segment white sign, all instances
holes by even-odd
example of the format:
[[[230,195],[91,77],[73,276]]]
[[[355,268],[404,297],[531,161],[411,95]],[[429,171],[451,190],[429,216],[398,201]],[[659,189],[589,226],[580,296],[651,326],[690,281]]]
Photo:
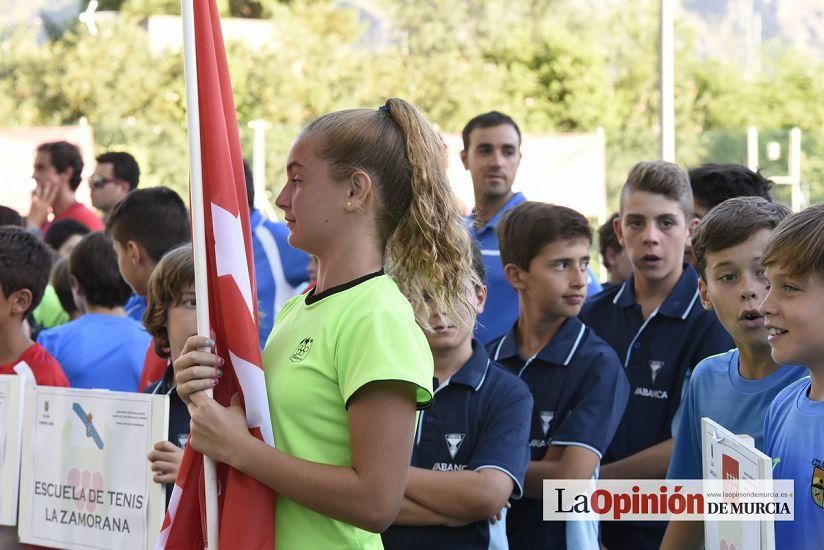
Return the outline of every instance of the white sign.
[[[734,435],[719,424],[706,417],[702,419],[702,452],[703,476],[705,480],[722,481],[740,489],[754,480],[772,480],[772,459],[755,448],[751,437]],[[733,549],[742,550],[775,550],[774,529],[774,522],[769,519],[758,522],[725,522],[705,521],[705,549],[710,550]]]
[[[0,525],[12,526],[16,524],[19,480],[24,395],[25,379],[16,375],[0,375],[0,485],[3,489],[0,493]]]
[[[154,482],[146,456],[156,441],[166,439],[168,422],[168,397],[164,395],[39,387],[27,390],[23,442],[23,462],[21,470],[19,532],[21,541],[42,546],[77,549],[152,549],[163,520],[165,509],[165,488]]]

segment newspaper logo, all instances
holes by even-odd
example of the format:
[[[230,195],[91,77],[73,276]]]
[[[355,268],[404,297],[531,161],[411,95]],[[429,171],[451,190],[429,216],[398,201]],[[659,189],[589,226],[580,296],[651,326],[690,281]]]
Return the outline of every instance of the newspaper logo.
[[[550,425],[554,417],[555,411],[540,411],[539,415],[542,431],[545,438],[549,431]]]
[[[465,437],[465,434],[452,433],[450,434],[445,434],[445,438],[448,448],[449,453],[452,459],[454,459]]]

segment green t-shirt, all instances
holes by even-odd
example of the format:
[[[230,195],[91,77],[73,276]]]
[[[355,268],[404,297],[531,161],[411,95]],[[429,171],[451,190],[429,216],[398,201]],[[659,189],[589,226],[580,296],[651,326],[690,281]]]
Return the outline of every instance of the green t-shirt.
[[[347,403],[355,392],[369,382],[385,380],[407,381],[416,385],[418,408],[426,407],[432,400],[433,360],[425,336],[415,321],[412,308],[391,278],[383,274],[365,278],[323,293],[307,305],[305,296],[298,296],[287,302],[280,312],[263,354],[267,388],[276,448],[299,458],[328,465],[351,466]],[[278,496],[276,516],[276,547],[280,550],[382,548],[380,536],[310,510],[284,497]]]
[[[63,324],[69,321],[69,315],[63,310],[58,297],[52,285],[47,285],[42,299],[39,305],[33,311],[33,315],[35,319],[44,329],[49,328]]]

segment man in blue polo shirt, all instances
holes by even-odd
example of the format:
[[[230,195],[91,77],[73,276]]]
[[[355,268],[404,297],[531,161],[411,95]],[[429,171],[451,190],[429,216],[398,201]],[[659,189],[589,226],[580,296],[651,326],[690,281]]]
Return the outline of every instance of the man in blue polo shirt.
[[[506,548],[505,522],[502,511],[510,497],[517,499],[523,494],[523,479],[528,459],[529,422],[532,409],[532,398],[525,384],[490,360],[484,347],[472,338],[471,331],[477,312],[483,308],[486,293],[484,287],[467,282],[467,297],[475,306],[475,311],[461,310],[457,322],[451,321],[434,307],[430,307],[429,329],[425,330],[435,362],[436,388],[432,406],[420,415],[409,476],[400,513],[394,525],[382,534],[384,546],[389,550],[408,549]],[[480,253],[476,248],[473,264],[480,280],[484,278]]]
[[[264,217],[260,211],[254,208],[255,193],[252,172],[244,159],[244,169],[246,181],[247,196],[249,207],[259,314],[259,336],[261,349],[263,348],[273,327],[276,316],[284,303],[299,292],[299,287],[309,280],[309,255],[291,246],[288,242],[289,230],[284,224],[271,221]]]
[[[535,202],[526,202],[506,213],[498,229],[505,274],[518,293],[520,316],[508,333],[487,345],[491,357],[527,383],[534,400],[530,438],[531,458],[525,478],[523,499],[513,503],[507,518],[507,535],[511,548],[538,548],[547,549],[598,548],[598,522],[547,522],[542,519],[543,481],[555,479],[590,479],[597,476],[599,462],[611,441],[627,403],[629,387],[616,353],[577,317],[584,300],[592,232],[585,217],[569,208]]]
[[[479,315],[474,336],[484,344],[506,333],[518,317],[518,297],[504,276],[496,232],[496,228],[503,214],[526,200],[522,192],[513,193],[512,188],[521,158],[520,146],[521,134],[517,125],[511,117],[496,111],[492,111],[477,116],[470,120],[462,130],[463,148],[460,154],[465,168],[470,172],[473,183],[475,206],[468,220],[471,232],[480,245],[487,275],[488,293],[487,303],[483,313]],[[600,292],[601,286],[588,269],[588,296]]]
[[[640,162],[631,170],[621,192],[619,217],[615,223],[616,232],[633,265],[632,274],[623,284],[604,291],[583,307],[582,318],[618,353],[631,387],[631,395],[626,411],[604,460],[600,475],[610,479],[662,479],[666,474],[673,446],[672,424],[691,370],[702,360],[733,348],[734,343],[713,312],[703,310],[699,299],[697,271],[684,261],[684,249],[694,225],[692,211],[693,199],[688,177],[677,165],[662,161]],[[602,541],[609,550],[659,548],[667,522],[607,522],[602,527]]]

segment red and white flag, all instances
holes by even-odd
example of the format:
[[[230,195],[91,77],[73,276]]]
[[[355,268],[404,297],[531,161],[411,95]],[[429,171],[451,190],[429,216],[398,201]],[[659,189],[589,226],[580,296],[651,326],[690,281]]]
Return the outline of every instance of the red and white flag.
[[[223,375],[214,391],[214,399],[227,406],[232,395],[238,392],[244,405],[249,430],[253,435],[273,446],[273,437],[258,338],[256,297],[250,222],[237,121],[226,57],[215,0],[192,0],[194,10],[194,39],[196,58],[203,204],[196,204],[196,191],[191,192],[193,218],[202,209],[206,249],[205,257],[208,289],[209,323],[215,334],[216,351],[224,360]],[[219,531],[219,546],[225,549],[273,549],[275,493],[261,483],[223,464],[217,464]],[[206,533],[203,462],[202,455],[187,446],[157,545],[158,549],[202,550],[206,545]]]

